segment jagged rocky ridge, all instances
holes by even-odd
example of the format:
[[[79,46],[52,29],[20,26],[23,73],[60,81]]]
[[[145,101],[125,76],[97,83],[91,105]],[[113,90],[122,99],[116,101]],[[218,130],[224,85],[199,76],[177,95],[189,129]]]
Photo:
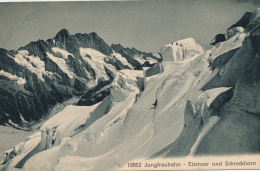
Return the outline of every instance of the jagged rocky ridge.
[[[141,69],[145,66],[151,66],[158,62],[159,58],[150,53],[146,53],[139,51],[134,48],[130,49],[119,45],[112,45],[111,47],[104,42],[96,33],[84,34],[78,33],[72,36],[67,30],[63,29],[53,38],[46,40],[38,40],[18,49],[17,51],[11,50],[0,49],[0,77],[1,81],[0,88],[0,99],[1,103],[0,110],[0,124],[6,124],[14,126],[22,126],[31,121],[37,121],[47,116],[50,110],[55,104],[60,103],[74,96],[81,96],[94,87],[102,88],[106,84],[112,81],[117,70],[124,69]]]
[[[259,139],[260,117],[260,98],[260,26],[260,9],[257,9],[248,22],[247,26],[227,30],[227,40],[218,43],[210,49],[203,51],[200,45],[196,43],[194,39],[190,38],[171,43],[161,48],[162,62],[144,71],[128,70],[122,70],[117,72],[114,79],[104,90],[109,88],[110,94],[98,103],[88,106],[68,106],[62,111],[50,119],[41,127],[41,131],[29,137],[28,141],[20,143],[13,149],[6,152],[6,163],[3,170],[21,168],[25,170],[90,170],[119,169],[128,161],[138,158],[150,159],[160,157],[164,158],[180,156],[209,155],[251,154],[260,152]],[[144,90],[138,86],[143,80]]]

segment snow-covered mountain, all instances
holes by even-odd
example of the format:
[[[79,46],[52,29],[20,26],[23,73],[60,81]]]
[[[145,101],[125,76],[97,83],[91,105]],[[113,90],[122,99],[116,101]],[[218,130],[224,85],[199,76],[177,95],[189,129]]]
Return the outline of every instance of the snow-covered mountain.
[[[134,48],[130,49],[119,45],[112,45],[111,47],[104,42],[96,33],[71,35],[67,30],[63,29],[53,38],[46,40],[38,40],[18,49],[17,51],[0,49],[0,77],[1,81],[0,88],[0,99],[1,103],[0,110],[0,124],[6,124],[15,126],[19,125],[22,126],[31,121],[37,121],[45,117],[50,113],[50,109],[56,104],[75,96],[80,96],[84,94],[90,89],[97,86],[101,87],[109,83],[113,80],[117,70],[124,69],[134,69],[141,70],[143,67],[152,66],[158,62],[161,58],[157,57],[150,53],[146,53],[139,51]]]
[[[123,48],[119,45],[112,45],[109,60],[113,61],[109,64],[114,64],[120,61],[126,68],[113,72],[113,80],[99,87],[94,87],[84,95],[82,99],[77,103],[81,106],[70,105],[44,123],[38,132],[29,137],[27,141],[23,142],[6,152],[4,170],[60,170],[98,170],[119,169],[127,162],[133,159],[142,158],[146,159],[174,157],[178,156],[251,154],[260,153],[259,139],[260,117],[260,7],[249,17],[244,17],[234,27],[230,27],[224,35],[224,40],[213,39],[214,45],[209,49],[205,50],[192,38],[175,41],[166,45],[161,48],[162,61],[151,67],[143,67],[143,70],[134,70],[145,64],[139,61],[147,60],[153,63],[154,57],[146,57],[146,53],[141,53],[133,49]],[[105,55],[105,50],[98,49]],[[131,62],[133,59],[140,63]],[[21,78],[18,82],[25,82]],[[127,56],[122,60],[121,56]]]

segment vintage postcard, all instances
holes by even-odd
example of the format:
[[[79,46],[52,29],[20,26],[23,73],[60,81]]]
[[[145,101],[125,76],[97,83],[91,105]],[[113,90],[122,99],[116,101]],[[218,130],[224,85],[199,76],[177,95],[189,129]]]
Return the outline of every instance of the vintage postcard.
[[[116,1],[95,1],[9,2],[1,0],[0,7],[0,171],[72,171],[115,170],[254,170],[260,169],[260,0],[170,0]]]

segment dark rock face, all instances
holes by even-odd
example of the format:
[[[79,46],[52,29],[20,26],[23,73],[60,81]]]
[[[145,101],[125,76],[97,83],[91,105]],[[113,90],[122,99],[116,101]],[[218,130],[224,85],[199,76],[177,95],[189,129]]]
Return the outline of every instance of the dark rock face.
[[[148,57],[153,59],[157,61],[160,61],[160,58],[158,58],[151,53],[148,53],[142,52],[134,48],[124,48],[122,45],[118,44],[112,44],[111,47],[114,51],[120,54],[124,57],[125,57],[128,62],[129,63],[137,70],[142,70],[142,67],[150,67],[154,65],[155,63],[152,64],[147,61],[143,63],[138,62],[137,58],[141,58],[142,59],[147,60]]]
[[[91,93],[87,93],[84,98],[80,99],[80,100],[77,104],[77,105],[82,106],[90,106],[100,102],[101,101],[105,98],[110,95],[110,90],[109,88],[101,91]]]
[[[240,109],[248,113],[253,114],[260,115],[260,101],[259,97],[260,89],[260,55],[259,46],[253,46],[255,45],[259,45],[260,40],[260,36],[252,36],[250,37],[253,48],[252,49],[252,53],[254,54],[252,60],[248,64],[246,68],[245,68],[237,81],[234,92],[234,95],[230,102],[230,106],[226,107],[229,108],[232,106],[239,106]],[[260,31],[260,28],[258,28],[258,31]]]
[[[217,34],[214,38],[210,44],[213,45],[217,44],[217,43],[226,41],[226,37],[225,34],[221,33],[222,34]]]
[[[252,12],[246,12],[239,21],[228,28],[228,30],[235,27],[243,27],[244,28],[249,24],[250,20],[250,19],[253,14]]]
[[[259,132],[260,124],[260,116],[259,118],[260,110],[259,105],[260,82],[259,78],[260,74],[260,61],[259,54],[255,54],[254,58],[248,66],[242,73],[235,86],[234,94],[231,100],[227,103],[225,105],[222,111],[221,110],[222,121],[218,123],[204,139],[198,148],[196,155],[207,155],[212,153],[221,155],[224,154],[249,154],[247,153],[255,154],[260,152],[259,139],[259,133],[257,134],[255,133]],[[207,147],[207,151],[203,150]]]
[[[110,64],[111,64],[116,67],[117,70],[126,69],[132,69],[128,66],[124,65],[121,61],[117,59],[113,56],[107,56],[109,57],[105,58],[106,62]]]
[[[128,62],[129,63],[133,66],[134,66],[136,70],[141,70],[142,68],[141,64],[139,63],[138,62],[138,61],[134,59],[128,54],[124,51],[124,47],[119,44],[115,45],[116,44],[112,44],[111,47],[114,51],[121,54],[121,55],[125,57]]]
[[[151,67],[155,65],[155,63],[151,64],[147,61],[143,63],[142,66],[143,67]]]
[[[70,35],[70,34],[67,30],[63,29],[59,32],[58,32],[54,39],[46,40],[50,43],[51,43],[55,44],[58,47],[63,48],[61,49],[65,48],[71,53],[78,53],[78,47],[88,48],[92,48],[97,50],[106,55],[110,55],[112,52],[111,48],[95,33],[94,32],[89,34],[82,34],[78,33],[74,35]],[[52,41],[55,40],[55,43]]]
[[[245,154],[250,153],[252,154],[260,152],[259,141],[259,135],[254,133],[259,132],[260,124],[260,116],[259,118],[260,110],[259,96],[260,90],[260,68],[259,47],[260,37],[256,34],[260,31],[259,27],[249,35],[244,41],[242,46],[232,56],[224,65],[225,69],[223,73],[214,77],[206,86],[205,88],[209,89],[213,87],[229,86],[234,88],[220,98],[224,98],[224,101],[219,98],[213,103],[211,107],[216,107],[221,103],[223,107],[219,110],[218,114],[221,118],[221,122],[218,122],[207,136],[203,140],[197,150],[196,155],[201,155],[216,154],[220,155],[225,154]]]
[[[152,67],[146,70],[145,71],[145,75],[146,77],[150,77],[157,74],[162,72],[162,66],[161,68],[160,64],[157,64]]]
[[[217,67],[222,68],[234,55],[239,49],[240,48],[235,48],[237,49],[234,49],[228,52],[221,55],[216,59],[215,59],[211,65],[212,70],[216,69]]]
[[[109,84],[113,81],[101,81],[98,85],[94,87],[87,91],[82,98],[81,98],[77,104],[79,106],[90,106],[97,103],[101,101],[112,93],[110,93],[110,88],[101,89],[106,86],[110,87],[109,86]]]
[[[250,21],[250,19],[253,14],[252,12],[246,12],[239,21],[234,24],[227,29],[228,30],[229,30],[236,27],[241,27],[246,28],[247,24],[248,25]],[[217,34],[213,39],[210,44],[211,45],[215,45],[220,42],[223,42],[227,40],[227,36],[225,34],[221,33],[219,34]]]
[[[82,105],[85,98],[85,105],[90,105],[99,102],[109,95],[107,90],[95,93],[104,86],[108,84],[113,80],[116,70],[123,69],[131,69],[118,60],[113,60],[113,48],[106,44],[96,33],[84,34],[78,33],[72,36],[66,29],[62,29],[54,38],[46,40],[38,40],[18,49],[17,51],[10,51],[0,48],[0,77],[1,81],[0,88],[0,99],[2,103],[0,107],[0,124],[17,124],[21,126],[26,126],[26,122],[34,121],[44,118],[55,104],[60,103],[74,96],[81,96],[88,92],[79,103]],[[142,69],[142,65],[127,54],[123,52],[124,47],[120,46],[117,50],[123,54],[122,57],[133,64],[138,69]],[[81,49],[85,50],[94,51],[104,54],[104,60],[96,59],[97,57],[87,53],[83,55]],[[127,49],[130,54],[148,54],[134,49],[133,50]],[[102,66],[98,69],[96,66]],[[89,92],[92,92],[89,98]]]
[[[203,90],[206,90],[218,87],[235,87],[236,83],[240,79],[241,75],[250,64],[254,58],[255,54],[253,48],[250,38],[246,38],[243,43],[243,46],[236,50],[228,52],[222,56],[219,57],[226,61],[222,63],[224,63],[224,65],[220,65],[218,66],[221,71],[222,69],[222,72],[218,74],[206,84],[203,88]]]

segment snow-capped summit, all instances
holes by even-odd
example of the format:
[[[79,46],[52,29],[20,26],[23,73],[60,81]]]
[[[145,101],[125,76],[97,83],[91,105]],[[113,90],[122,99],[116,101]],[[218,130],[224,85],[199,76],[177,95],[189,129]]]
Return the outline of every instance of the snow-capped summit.
[[[185,62],[190,61],[194,59],[201,54],[202,54],[203,50],[201,46],[195,42],[196,41],[192,38],[189,38],[181,40],[174,42],[173,42],[164,46],[160,49],[160,53],[162,54],[163,61],[166,62]]]

